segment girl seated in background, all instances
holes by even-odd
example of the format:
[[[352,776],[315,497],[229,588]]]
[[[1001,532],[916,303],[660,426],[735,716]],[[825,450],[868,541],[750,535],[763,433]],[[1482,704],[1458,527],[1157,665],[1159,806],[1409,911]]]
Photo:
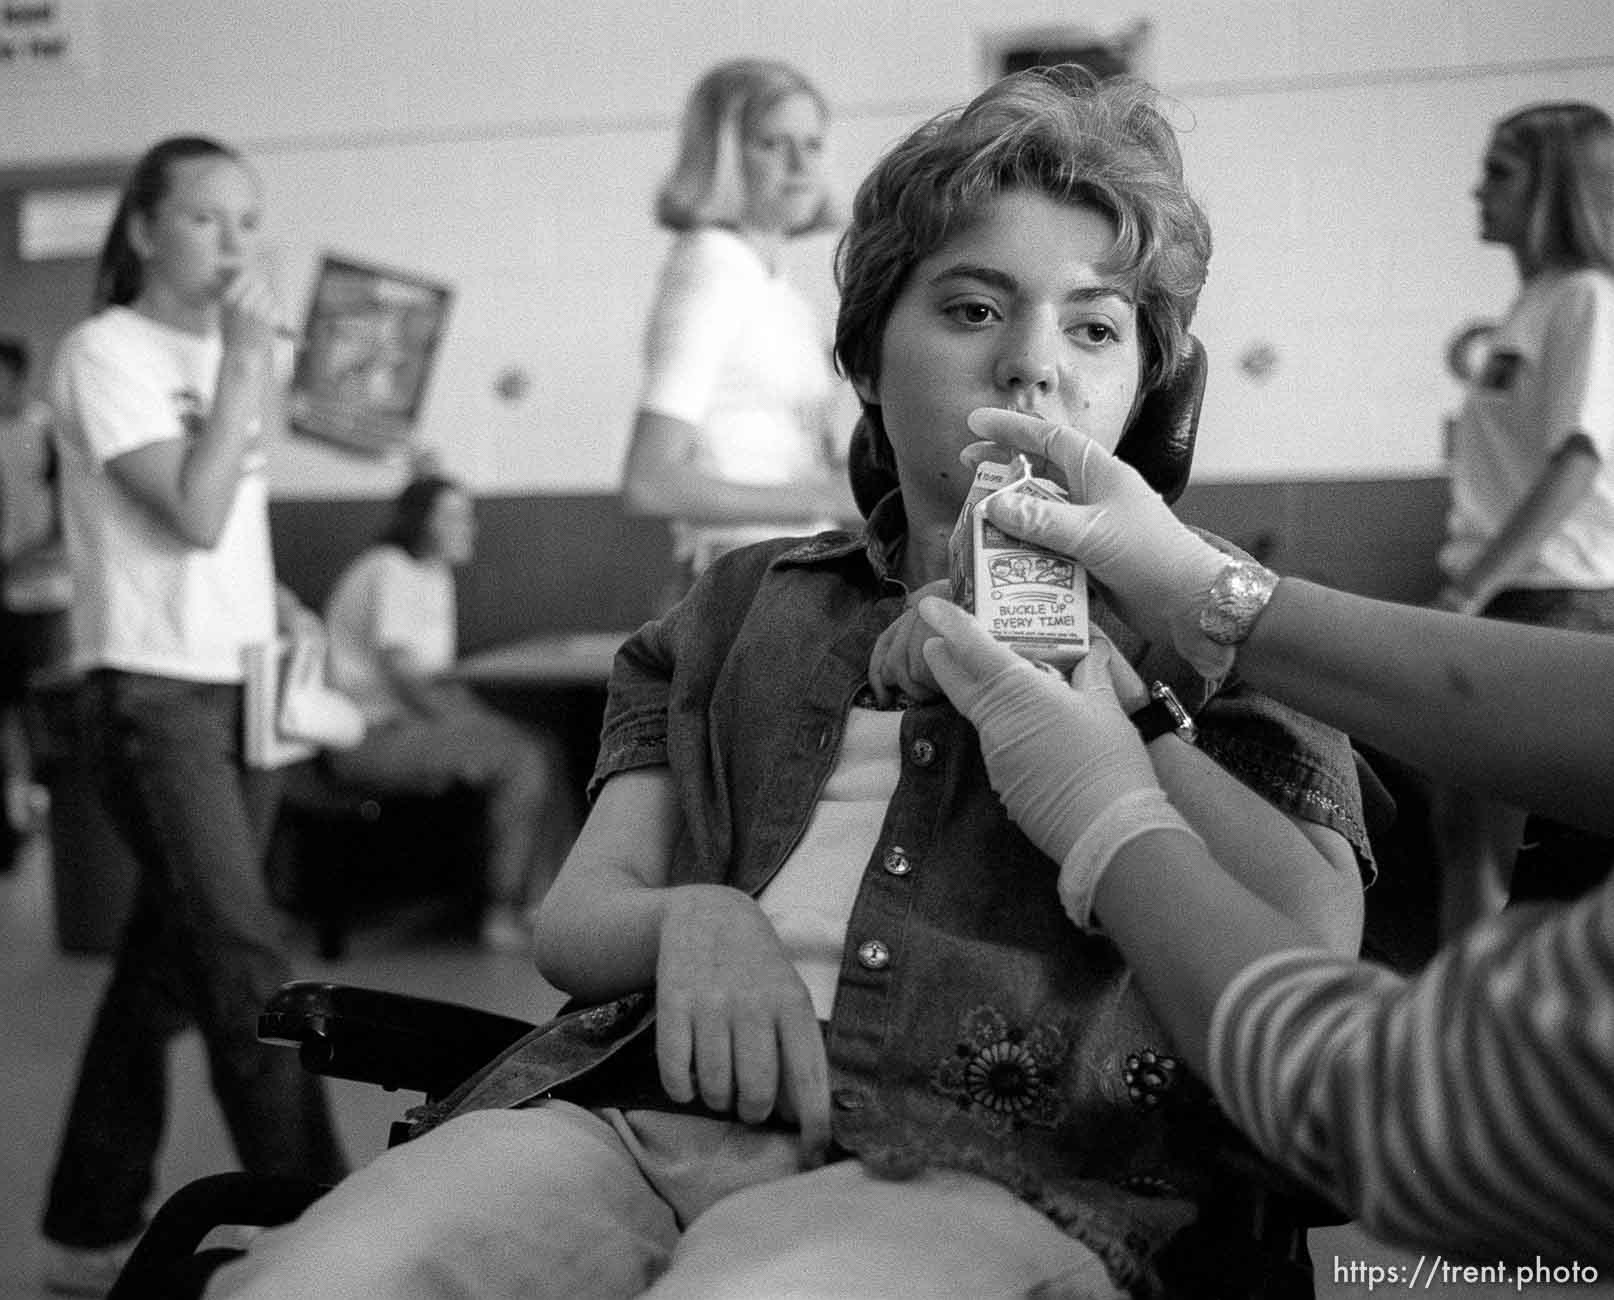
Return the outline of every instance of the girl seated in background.
[[[540,900],[571,843],[576,822],[557,744],[486,706],[467,685],[446,678],[457,659],[457,610],[453,569],[471,561],[475,536],[473,502],[453,479],[431,472],[415,479],[399,493],[388,528],[341,576],[326,606],[332,683],[356,701],[368,726],[359,746],[327,755],[332,771],[342,779],[381,793],[440,794],[461,785],[484,795],[488,902],[481,934],[488,947],[525,952],[531,945],[529,910]]]

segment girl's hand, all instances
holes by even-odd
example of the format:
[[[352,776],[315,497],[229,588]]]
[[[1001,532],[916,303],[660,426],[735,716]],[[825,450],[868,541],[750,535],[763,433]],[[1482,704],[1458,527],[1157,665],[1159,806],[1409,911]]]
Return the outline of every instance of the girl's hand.
[[[872,651],[868,673],[868,681],[881,707],[889,707],[900,692],[916,703],[938,698],[941,692],[923,652],[923,644],[935,634],[918,614],[917,601],[927,596],[948,599],[950,583],[944,578],[925,585],[909,597],[909,608],[880,634]]]
[[[657,974],[657,1049],[662,1084],[671,1100],[688,1103],[697,1095],[710,1108],[756,1125],[773,1113],[799,1124],[804,1168],[822,1163],[830,1138],[828,1068],[823,1039],[808,991],[784,953],[773,926],[753,899],[727,886],[690,886],[671,889],[661,926]]]
[[[1232,559],[1184,526],[1140,475],[1087,436],[1071,428],[1005,410],[981,408],[969,415],[970,429],[994,443],[1043,458],[1068,489],[1072,501],[1067,505],[1017,494],[996,497],[985,507],[990,520],[1009,533],[1076,559],[1107,589],[1124,621],[1155,639],[1168,641],[1206,677],[1222,676],[1232,667],[1233,649],[1210,642],[1197,621],[1214,583]],[[965,460],[978,458],[980,452],[967,447]]]
[[[259,269],[242,269],[226,283],[220,295],[220,329],[226,351],[268,353],[281,322],[281,311],[277,296],[267,277]]]

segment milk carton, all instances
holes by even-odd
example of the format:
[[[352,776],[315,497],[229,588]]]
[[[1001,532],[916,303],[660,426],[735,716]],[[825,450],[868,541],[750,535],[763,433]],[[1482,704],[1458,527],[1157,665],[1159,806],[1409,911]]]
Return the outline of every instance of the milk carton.
[[[988,497],[1001,492],[1021,492],[1061,502],[1067,495],[1056,483],[1033,476],[1027,459],[1019,454],[1009,464],[981,463],[949,542],[953,601],[974,615],[993,637],[1023,656],[1067,671],[1089,651],[1086,572],[1068,557],[1009,536],[987,519],[982,506]]]

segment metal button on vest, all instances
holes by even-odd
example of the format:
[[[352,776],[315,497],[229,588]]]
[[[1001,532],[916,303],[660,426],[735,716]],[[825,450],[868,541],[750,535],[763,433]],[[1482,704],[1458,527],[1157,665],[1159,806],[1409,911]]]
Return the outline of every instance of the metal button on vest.
[[[858,946],[857,955],[860,965],[869,970],[884,970],[891,962],[891,952],[887,944],[878,940],[868,940]]]
[[[900,877],[910,874],[913,869],[913,864],[904,848],[894,845],[887,849],[882,860],[882,867],[889,874]]]
[[[931,740],[924,738],[917,738],[910,744],[909,755],[911,760],[916,766],[927,767],[933,763],[937,756],[937,747]]]

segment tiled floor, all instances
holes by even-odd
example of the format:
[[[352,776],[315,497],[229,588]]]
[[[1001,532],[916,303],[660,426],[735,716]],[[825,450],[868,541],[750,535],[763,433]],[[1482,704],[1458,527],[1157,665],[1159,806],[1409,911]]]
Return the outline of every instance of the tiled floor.
[[[35,1222],[81,1040],[108,967],[105,958],[61,955],[54,945],[48,851],[39,843],[16,872],[0,877],[0,1094],[5,1115],[0,1130],[0,1300],[38,1300]],[[293,932],[294,962],[300,975],[319,976],[463,1001],[531,1019],[541,1017],[558,1005],[559,997],[521,958],[484,953],[467,944],[433,940],[399,927],[358,933],[347,961],[335,966],[315,959],[308,938]],[[1581,1300],[1610,1300],[1614,1287],[1526,1287],[1474,1283],[1408,1284],[1419,1254],[1389,1250],[1348,1226],[1311,1234],[1320,1298],[1367,1296],[1369,1267],[1402,1269],[1399,1283],[1375,1282],[1374,1293],[1413,1290],[1439,1297],[1577,1297]],[[160,1196],[197,1176],[231,1167],[228,1145],[208,1091],[199,1043],[191,1036],[174,1049],[170,1137],[160,1170]],[[381,1150],[388,1125],[412,1099],[355,1084],[337,1083],[332,1087],[339,1122],[355,1161]]]

